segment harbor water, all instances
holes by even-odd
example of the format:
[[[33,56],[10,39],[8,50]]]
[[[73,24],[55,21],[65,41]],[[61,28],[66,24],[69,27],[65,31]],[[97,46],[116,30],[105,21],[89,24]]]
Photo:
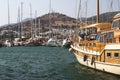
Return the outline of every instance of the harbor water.
[[[79,64],[76,59],[74,55],[74,54],[71,53],[66,49],[58,47],[47,47],[42,46],[38,47],[16,47],[6,48],[4,47],[0,48],[0,80],[120,80],[120,77],[111,74],[105,73],[91,69],[90,69]]]

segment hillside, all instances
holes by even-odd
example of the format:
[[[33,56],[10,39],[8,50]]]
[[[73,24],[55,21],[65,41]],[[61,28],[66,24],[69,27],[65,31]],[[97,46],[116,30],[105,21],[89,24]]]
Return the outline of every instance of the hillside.
[[[77,20],[66,15],[58,13],[52,13],[50,14],[46,14],[42,16],[40,16],[35,19],[31,19],[29,18],[22,21],[22,24],[20,23],[13,24],[9,25],[1,26],[0,31],[2,32],[4,30],[11,30],[17,32],[18,32],[22,31],[24,35],[27,35],[29,37],[31,34],[32,31],[32,34],[36,34],[33,32],[37,32],[37,34],[40,32],[44,32],[49,31],[50,28],[61,29],[68,29],[76,27],[76,24],[80,23],[79,21],[75,21]],[[52,27],[49,27],[50,26]]]
[[[80,22],[80,21],[75,19],[63,14],[57,13],[52,13],[50,14],[46,14],[42,16],[40,16],[35,19],[31,19],[29,18],[22,21],[22,24],[20,23],[13,24],[1,26],[0,30],[1,34],[1,35],[6,34],[6,31],[9,30],[14,31],[15,33],[19,33],[22,29],[22,31],[25,36],[26,34],[28,38],[31,34],[32,31],[32,34],[36,34],[33,32],[37,32],[37,34],[40,32],[45,32],[50,30],[48,29],[67,29],[67,30],[76,28],[76,24],[79,28],[80,25],[84,25],[85,23],[85,20],[83,19],[84,21]],[[106,12],[108,13],[104,13],[100,15],[100,22],[112,22],[112,20],[113,16],[117,14],[118,13],[120,12]],[[94,17],[91,17],[87,19],[89,23],[97,22],[96,21],[96,16],[92,16]],[[12,34],[14,35],[14,33]],[[7,35],[9,35],[8,33]],[[50,26],[52,27],[49,27]]]
[[[118,13],[120,13],[120,11],[116,11],[118,12],[107,12],[100,15],[100,19],[99,22],[110,22],[111,23],[113,19],[113,15],[114,16]],[[89,17],[88,20],[89,21],[97,22],[96,21],[96,16],[91,16],[93,17]]]

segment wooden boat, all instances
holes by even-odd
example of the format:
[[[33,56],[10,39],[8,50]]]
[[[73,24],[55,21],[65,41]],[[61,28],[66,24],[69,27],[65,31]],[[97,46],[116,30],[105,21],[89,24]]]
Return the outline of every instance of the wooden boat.
[[[120,75],[120,13],[114,16],[112,24],[108,23],[98,23],[85,26],[80,27],[80,33],[71,37],[71,49],[70,49],[75,55],[79,63],[88,67],[92,68],[106,72],[118,75]]]

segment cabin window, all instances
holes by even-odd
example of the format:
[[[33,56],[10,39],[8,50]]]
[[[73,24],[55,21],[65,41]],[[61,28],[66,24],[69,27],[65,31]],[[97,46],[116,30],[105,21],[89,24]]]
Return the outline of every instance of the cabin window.
[[[107,57],[111,57],[111,53],[107,53]]]
[[[94,42],[93,44],[94,48],[96,45]]]
[[[119,57],[119,53],[114,53],[114,57],[117,58]]]
[[[110,32],[101,34],[100,35],[99,41],[103,43],[113,43],[114,41],[114,32]]]
[[[113,24],[113,28],[120,28],[120,21],[118,20],[116,21],[114,21]]]

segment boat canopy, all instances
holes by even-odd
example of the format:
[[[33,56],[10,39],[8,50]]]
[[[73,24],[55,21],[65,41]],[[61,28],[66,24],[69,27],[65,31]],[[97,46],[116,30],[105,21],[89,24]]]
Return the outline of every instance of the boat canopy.
[[[119,50],[120,48],[120,44],[108,44],[105,46],[105,50]]]
[[[113,19],[117,19],[120,18],[120,13],[116,14],[113,18]]]
[[[109,23],[95,23],[97,24],[93,24],[85,26],[80,27],[80,29],[93,28],[103,28],[103,27],[107,28],[111,28],[111,24]]]

